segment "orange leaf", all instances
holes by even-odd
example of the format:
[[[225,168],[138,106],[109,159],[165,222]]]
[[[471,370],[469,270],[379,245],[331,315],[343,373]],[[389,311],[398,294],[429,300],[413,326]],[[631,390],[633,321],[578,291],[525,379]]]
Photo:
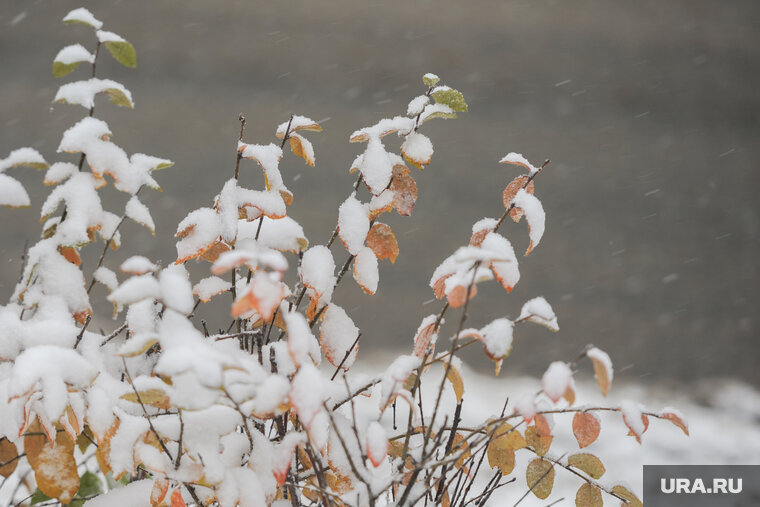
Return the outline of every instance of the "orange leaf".
[[[519,190],[523,188],[530,194],[534,194],[535,188],[533,180],[525,187],[526,183],[528,183],[529,177],[526,175],[521,175],[510,182],[503,192],[503,201],[504,207],[508,209]],[[523,210],[518,207],[514,207],[510,212],[510,216],[514,222],[519,222],[523,215]]]
[[[414,340],[414,345],[413,354],[423,360],[428,354],[433,355],[434,345],[431,350],[431,342],[436,333],[436,320],[435,316],[425,318],[417,331]]]
[[[120,419],[115,419],[112,425],[105,434],[100,442],[96,452],[96,457],[101,471],[105,474],[111,472],[110,460],[111,440],[115,435],[119,429],[120,423]]]
[[[463,285],[459,285],[450,290],[447,296],[449,303],[452,308],[459,308],[463,306],[467,298],[468,287]],[[477,293],[477,287],[473,284],[470,290],[469,289],[470,295],[469,299],[473,299]]]
[[[294,132],[289,134],[289,142],[291,150],[296,156],[303,158],[308,165],[312,167],[315,165],[315,160],[313,147],[309,141]]]
[[[377,222],[371,228],[366,239],[366,244],[375,254],[379,260],[390,259],[394,264],[399,252],[399,247],[395,235],[390,227],[383,223]]]
[[[689,434],[688,425],[682,415],[677,411],[673,409],[665,409],[660,415],[662,418],[671,421],[675,425],[681,429],[688,437]]]
[[[18,464],[18,452],[16,446],[6,438],[4,437],[0,439],[0,463],[7,463],[0,467],[0,475],[7,478],[14,472]]]
[[[165,497],[168,491],[169,486],[169,482],[166,478],[159,476],[155,476],[150,496],[150,501],[152,506],[159,506]]]
[[[401,165],[396,165],[393,169],[393,178],[389,187],[393,192],[393,205],[400,216],[407,216],[411,215],[418,195],[418,190],[416,182],[409,173],[409,169]]]
[[[209,262],[214,263],[222,253],[224,253],[230,250],[230,246],[218,239],[215,242],[208,246],[200,252],[200,258]]]
[[[598,419],[593,413],[587,412],[578,412],[574,415],[572,425],[573,433],[577,441],[580,448],[586,447],[595,441],[598,437],[600,433],[600,424]]]
[[[551,428],[548,421],[545,416],[541,414],[536,414],[534,423],[537,431],[538,436],[551,436]]]
[[[265,321],[270,321],[275,311],[279,306],[282,299],[288,295],[287,287],[281,282],[272,281],[265,273],[258,271],[255,276],[249,289],[236,300],[232,307],[231,314],[233,318],[239,318],[254,309]]]
[[[443,298],[445,294],[445,282],[448,277],[452,276],[452,274],[447,274],[434,282],[433,286],[433,290],[436,297],[439,300]]]
[[[179,490],[174,490],[171,495],[171,507],[186,507],[186,504]]]
[[[37,434],[24,436],[24,448],[28,461],[34,472],[38,488],[47,496],[58,499],[63,505],[69,503],[78,490],[80,483],[76,460],[74,458],[74,442],[65,432],[61,431],[56,434],[55,444],[51,445],[43,435]],[[42,430],[39,422],[34,422],[29,429],[31,433],[38,433]]]
[[[86,309],[73,313],[73,317],[77,323],[84,325],[89,317],[91,318],[92,316],[92,312],[90,309]]]
[[[59,253],[69,262],[77,266],[81,266],[81,258],[75,248],[68,246],[59,246],[58,249]]]

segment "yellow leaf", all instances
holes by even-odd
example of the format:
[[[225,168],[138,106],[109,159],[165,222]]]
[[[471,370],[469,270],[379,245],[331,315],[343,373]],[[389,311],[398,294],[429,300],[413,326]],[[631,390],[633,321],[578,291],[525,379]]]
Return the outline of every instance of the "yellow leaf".
[[[613,487],[612,492],[622,498],[627,502],[623,505],[627,505],[633,507],[641,507],[643,506],[642,502],[638,498],[638,497],[625,487],[621,485],[617,485]]]
[[[538,429],[534,426],[530,426],[525,431],[525,437],[529,446],[532,447],[539,456],[544,456],[549,449],[553,440],[553,436],[549,435],[543,436],[538,434]]]
[[[569,456],[568,460],[568,465],[572,466],[581,470],[594,479],[599,479],[606,471],[604,466],[600,459],[593,454],[585,453],[580,453]]]
[[[504,477],[509,474],[514,470],[515,464],[515,453],[513,449],[500,448],[499,446],[495,446],[492,441],[487,450],[488,461],[491,468],[498,467]]]
[[[535,496],[543,500],[547,498],[551,493],[553,487],[554,477],[554,470],[553,463],[542,458],[536,458],[529,463],[526,470],[526,478],[528,486]]]
[[[69,503],[80,487],[80,481],[76,462],[74,458],[74,442],[66,432],[61,431],[57,432],[55,444],[51,445],[45,436],[40,434],[42,428],[38,421],[29,426],[29,433],[34,433],[24,437],[24,448],[28,461],[34,472],[37,485],[41,492],[49,497],[58,499],[63,505]]]
[[[140,399],[144,405],[149,405],[161,409],[168,410],[171,406],[169,397],[167,393],[160,389],[149,389],[144,391],[139,391]],[[139,403],[139,401],[136,393],[130,392],[121,396],[122,399],[135,403]]]
[[[294,132],[289,134],[289,143],[291,150],[295,155],[304,159],[309,166],[314,167],[315,163],[315,159],[313,147],[309,141],[303,137]]]
[[[461,402],[463,397],[464,389],[463,381],[460,373],[452,364],[447,374],[447,378],[451,383],[456,396],[457,402]]]
[[[596,487],[585,482],[577,491],[575,501],[576,507],[602,507],[603,503],[601,491]]]

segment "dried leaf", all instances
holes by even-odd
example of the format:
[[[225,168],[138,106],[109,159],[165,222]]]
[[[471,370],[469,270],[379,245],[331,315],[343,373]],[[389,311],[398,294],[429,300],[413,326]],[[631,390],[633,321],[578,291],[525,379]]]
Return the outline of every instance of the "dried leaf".
[[[534,194],[535,188],[534,182],[532,181],[527,185],[529,178],[527,175],[521,175],[514,179],[508,184],[503,193],[503,204],[505,208],[509,208],[518,191],[524,187],[529,194]],[[509,213],[514,222],[519,222],[523,215],[523,210],[518,207],[514,207]]]
[[[462,401],[464,391],[464,387],[462,378],[460,373],[458,369],[453,366],[452,363],[447,374],[447,378],[451,383],[458,403]]]
[[[536,414],[534,422],[538,436],[551,436],[551,427],[546,417],[541,414]]]
[[[166,496],[168,492],[169,486],[169,481],[165,478],[157,475],[154,479],[152,489],[151,488],[150,500],[151,506],[159,506]]]
[[[568,460],[568,465],[572,466],[581,470],[594,479],[598,479],[605,473],[606,469],[600,459],[595,455],[588,453],[580,453],[569,456]]]
[[[139,391],[140,399],[144,405],[152,406],[159,409],[168,410],[171,405],[169,395],[164,391],[160,389],[149,389],[144,391]],[[135,403],[139,403],[139,402],[136,392],[130,392],[121,396],[122,399]]]
[[[454,436],[451,451],[452,454],[462,454],[459,458],[455,463],[455,468],[462,468],[467,460],[471,457],[470,445],[460,433],[456,433]],[[435,435],[431,433],[431,437],[435,439]]]
[[[598,437],[600,433],[600,423],[596,415],[590,412],[578,412],[574,415],[572,425],[573,433],[577,441],[580,448],[586,447],[595,441]]]
[[[0,463],[7,463],[0,467],[0,475],[5,478],[8,478],[15,470],[18,464],[18,452],[16,446],[6,438],[4,437],[0,439]]]
[[[602,495],[600,489],[588,483],[584,483],[577,491],[575,501],[576,507],[602,507],[603,505]]]
[[[675,425],[681,429],[688,437],[689,435],[688,425],[683,416],[679,412],[672,409],[664,409],[660,414],[661,418],[671,421]]]
[[[399,247],[395,235],[390,227],[383,223],[377,222],[371,228],[366,239],[366,244],[375,254],[379,260],[390,259],[394,264],[399,252]]]
[[[63,431],[57,432],[55,444],[51,445],[45,436],[38,434],[43,429],[37,420],[29,428],[29,433],[35,433],[24,436],[24,447],[28,461],[34,472],[38,488],[47,496],[58,499],[63,505],[69,503],[79,489],[80,481],[76,461],[74,457],[74,441]]]
[[[75,248],[70,246],[59,246],[58,251],[67,261],[77,266],[81,266],[81,258]]]
[[[526,478],[528,486],[536,497],[543,500],[547,498],[551,493],[553,487],[554,477],[554,470],[553,463],[542,458],[536,458],[529,463],[526,470]]]
[[[601,391],[604,396],[606,396],[609,390],[613,376],[612,365],[610,358],[605,352],[597,348],[591,348],[586,353],[593,364],[594,374]]]
[[[180,491],[178,490],[174,490],[171,495],[171,500],[170,507],[186,507],[186,504],[184,500]]]
[[[544,456],[549,449],[553,440],[553,436],[549,435],[543,436],[539,435],[538,430],[535,426],[529,426],[525,431],[525,438],[529,446],[532,447],[539,456]]]
[[[508,448],[504,448],[494,444],[492,441],[487,450],[488,461],[491,468],[498,467],[500,470],[503,476],[509,475],[514,470],[515,464],[515,454],[514,450]]]
[[[617,485],[612,488],[612,492],[622,498],[627,502],[625,505],[632,507],[642,507],[643,505],[636,495],[632,493],[629,489],[622,485]]]
[[[418,190],[416,182],[409,173],[409,170],[403,166],[398,165],[393,167],[393,178],[390,185],[390,189],[393,193],[393,206],[399,215],[406,216],[411,215],[418,195]]]
[[[295,155],[304,159],[308,166],[314,167],[315,163],[315,159],[313,146],[308,140],[292,131],[288,137],[291,150]]]
[[[120,419],[115,419],[112,425],[105,434],[99,444],[96,453],[96,458],[102,473],[107,474],[111,472],[110,460],[111,440],[116,434],[120,425]]]

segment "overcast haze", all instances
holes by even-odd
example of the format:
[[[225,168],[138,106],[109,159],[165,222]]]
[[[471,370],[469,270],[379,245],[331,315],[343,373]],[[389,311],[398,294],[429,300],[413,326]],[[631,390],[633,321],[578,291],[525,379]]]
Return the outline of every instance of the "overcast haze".
[[[523,301],[542,294],[554,305],[562,329],[556,336],[541,328],[520,328],[504,371],[539,375],[551,360],[571,359],[589,342],[610,352],[619,375],[652,380],[732,377],[759,384],[760,325],[758,321],[760,222],[758,162],[760,158],[760,3],[753,1],[712,2],[705,0],[615,2],[583,1],[363,1],[297,2],[169,0],[110,2],[1,0],[0,13],[0,157],[19,146],[32,145],[53,162],[61,132],[87,113],[80,107],[50,104],[60,83],[50,75],[52,59],[62,46],[79,42],[91,48],[94,39],[87,28],[59,23],[68,10],[84,5],[137,48],[138,68],[122,69],[106,55],[97,74],[120,81],[134,93],[136,111],[116,109],[100,101],[96,113],[111,125],[114,140],[128,150],[174,159],[176,166],[156,175],[165,192],[144,194],[158,227],[157,237],[130,223],[123,231],[136,242],[130,250],[109,254],[107,265],[115,266],[129,254],[142,253],[169,263],[176,257],[170,234],[189,211],[208,204],[233,171],[239,112],[248,116],[247,142],[270,143],[276,126],[295,112],[323,122],[324,133],[312,135],[318,164],[313,169],[288,153],[281,164],[286,183],[296,196],[288,213],[302,224],[312,245],[325,243],[354,180],[347,168],[363,146],[347,143],[351,131],[405,111],[409,100],[424,90],[420,76],[431,71],[464,93],[471,109],[457,120],[432,122],[424,128],[436,148],[431,166],[415,176],[421,192],[412,218],[389,217],[402,249],[397,264],[381,263],[380,289],[374,297],[365,296],[347,279],[335,299],[347,308],[363,332],[363,357],[389,346],[408,346],[421,318],[440,309],[427,284],[435,266],[467,240],[473,221],[502,214],[501,191],[518,170],[496,163],[504,154],[516,150],[536,163],[553,160],[536,184],[547,215],[546,233],[540,247],[521,262],[522,280],[510,296],[495,288],[481,290],[470,313],[473,326],[503,315],[515,318]],[[3,228],[0,281],[3,298],[8,297],[17,278],[24,238],[37,238],[39,206],[47,193],[38,172],[15,170],[32,196],[32,209],[0,211]],[[521,253],[528,244],[525,224],[508,224],[504,231]],[[260,170],[252,162],[243,166],[243,183],[261,186]],[[119,213],[126,196],[113,193],[107,206]],[[340,265],[347,254],[334,247]],[[207,273],[207,264],[192,273]]]

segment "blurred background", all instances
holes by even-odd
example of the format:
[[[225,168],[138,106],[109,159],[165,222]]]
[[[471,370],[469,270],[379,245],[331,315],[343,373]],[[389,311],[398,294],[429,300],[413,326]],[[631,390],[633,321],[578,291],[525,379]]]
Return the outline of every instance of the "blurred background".
[[[759,351],[760,155],[760,3],[753,1],[712,2],[705,0],[610,2],[405,0],[304,2],[169,0],[93,1],[1,0],[0,11],[0,158],[19,146],[34,146],[50,161],[75,159],[55,154],[61,133],[87,113],[81,107],[51,104],[57,86],[72,79],[54,80],[49,70],[59,48],[77,42],[94,47],[90,28],[59,22],[69,10],[83,5],[137,48],[138,68],[125,70],[104,53],[97,74],[120,81],[133,92],[137,110],[116,109],[101,98],[95,112],[113,128],[113,140],[128,150],[174,159],[176,166],[155,175],[165,191],[143,194],[157,224],[157,236],[129,222],[122,231],[132,242],[128,253],[142,253],[168,264],[176,258],[172,233],[189,210],[208,205],[233,172],[239,113],[247,115],[246,142],[269,143],[277,126],[295,112],[322,122],[324,133],[309,135],[316,149],[316,168],[287,153],[281,165],[286,183],[296,196],[288,213],[302,224],[312,245],[324,243],[334,228],[338,206],[347,196],[354,180],[347,168],[363,146],[347,143],[353,130],[405,112],[408,101],[425,90],[420,77],[430,71],[464,93],[471,110],[456,120],[429,122],[423,129],[436,146],[431,166],[414,174],[421,192],[413,216],[388,218],[402,250],[395,265],[382,261],[379,293],[367,297],[347,278],[335,296],[364,332],[361,345],[363,358],[409,348],[420,319],[441,309],[427,284],[436,265],[469,239],[472,222],[502,214],[501,191],[519,171],[497,161],[510,150],[522,153],[535,164],[552,159],[535,186],[547,214],[546,234],[536,252],[521,260],[522,279],[509,297],[497,286],[481,290],[470,313],[470,324],[478,327],[499,316],[516,317],[524,300],[543,294],[554,306],[562,330],[556,335],[536,326],[519,327],[505,373],[540,376],[551,360],[571,360],[589,342],[611,353],[617,377],[661,385],[729,378],[760,385]],[[38,237],[38,209],[49,190],[40,186],[41,173],[14,169],[33,197],[31,210],[1,210],[0,289],[8,297],[18,277],[24,240]],[[526,225],[507,223],[503,231],[521,253],[528,246]],[[259,167],[244,160],[242,181],[249,186],[262,186]],[[120,215],[126,197],[113,191],[104,205]],[[471,351],[467,362],[483,372],[492,370],[479,351]],[[109,255],[106,264],[114,268],[129,254],[121,250]],[[91,248],[85,266],[95,264],[100,246]],[[348,256],[339,245],[333,249],[339,266]],[[206,264],[192,268],[196,280],[208,273]],[[83,68],[70,76],[86,78]]]

